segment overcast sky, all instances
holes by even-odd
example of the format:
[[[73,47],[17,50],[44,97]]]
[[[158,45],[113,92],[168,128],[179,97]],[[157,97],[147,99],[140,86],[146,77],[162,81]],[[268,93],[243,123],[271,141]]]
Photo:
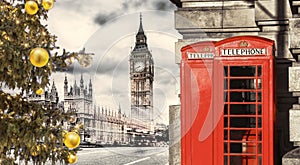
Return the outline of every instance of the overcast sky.
[[[83,73],[86,85],[91,77],[94,91],[94,100],[97,105],[109,107],[116,109],[120,104],[123,111],[129,116],[130,101],[128,60],[131,49],[134,45],[135,41],[135,36],[138,30],[139,24],[139,14],[142,13],[143,17],[143,25],[148,41],[148,45],[154,59],[155,66],[154,89],[154,107],[157,121],[161,122],[168,123],[168,109],[169,105],[179,104],[176,92],[176,85],[179,81],[176,78],[179,74],[178,66],[176,66],[174,56],[174,43],[181,37],[174,28],[174,14],[175,6],[166,0],[116,0],[112,1],[96,0],[57,0],[53,8],[49,13],[49,18],[47,22],[50,32],[58,36],[58,40],[57,45],[69,51],[78,51],[85,47],[87,52],[95,53],[92,65],[87,68],[83,68],[77,63],[73,66],[73,70],[67,73],[69,85],[74,85],[74,77],[79,84],[80,74]],[[62,100],[63,90],[63,78],[65,73],[55,73],[53,77]]]

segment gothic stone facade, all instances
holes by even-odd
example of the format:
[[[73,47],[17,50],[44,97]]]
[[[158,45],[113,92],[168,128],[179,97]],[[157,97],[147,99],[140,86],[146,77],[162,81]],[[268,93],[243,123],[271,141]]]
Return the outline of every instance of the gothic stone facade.
[[[103,144],[124,143],[127,141],[125,137],[124,126],[126,124],[127,118],[124,114],[121,113],[121,108],[117,111],[102,107],[101,108],[96,106],[93,101],[93,91],[91,79],[89,82],[89,87],[85,86],[83,76],[81,75],[80,83],[79,87],[75,81],[73,86],[68,87],[68,82],[67,77],[65,77],[64,86],[64,107],[65,111],[72,111],[76,112],[77,116],[77,123],[83,123],[85,128],[80,134],[82,141],[95,143],[96,142]]]
[[[84,88],[84,84],[83,75],[81,75],[80,84],[78,87],[76,80],[74,81],[74,85],[70,87],[70,90],[68,90],[68,82],[67,77],[65,77],[64,86],[64,110],[67,111],[72,111],[76,112],[77,118],[77,122],[79,123],[83,123],[85,127],[85,130],[80,133],[81,138],[84,142],[87,138],[95,137],[94,136],[95,133],[92,128],[92,123],[94,111],[93,105],[92,90],[92,85],[90,80],[89,89],[88,91],[86,85]]]

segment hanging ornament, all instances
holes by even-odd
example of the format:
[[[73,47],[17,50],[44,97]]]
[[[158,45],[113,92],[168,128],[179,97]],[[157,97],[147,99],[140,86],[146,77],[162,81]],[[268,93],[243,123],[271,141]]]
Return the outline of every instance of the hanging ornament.
[[[38,145],[31,148],[31,155],[35,157],[39,155],[41,150],[40,146]]]
[[[84,55],[78,55],[78,60],[81,66],[82,66],[86,68],[90,67],[92,63],[92,59],[93,59],[91,55],[87,54],[82,54]]]
[[[67,159],[69,164],[73,164],[76,163],[78,159],[77,155],[76,155],[73,153],[69,153]]]
[[[38,95],[41,95],[44,91],[42,88],[40,88],[37,90],[36,91],[35,93]]]
[[[80,137],[77,133],[73,132],[69,132],[65,135],[64,139],[64,143],[68,148],[72,149],[78,147],[78,146],[80,143]]]
[[[25,4],[25,10],[27,14],[33,15],[37,13],[38,9],[38,5],[35,1],[29,0],[31,1],[27,1]]]
[[[42,48],[35,48],[31,50],[30,55],[30,61],[32,64],[33,65],[37,67],[42,67],[46,65],[48,63],[49,57],[48,51]]]
[[[54,3],[54,0],[43,0],[42,2],[42,6],[43,6],[45,10],[49,10],[53,7]]]
[[[76,122],[77,118],[75,115],[71,115],[69,121],[70,123],[74,124]]]

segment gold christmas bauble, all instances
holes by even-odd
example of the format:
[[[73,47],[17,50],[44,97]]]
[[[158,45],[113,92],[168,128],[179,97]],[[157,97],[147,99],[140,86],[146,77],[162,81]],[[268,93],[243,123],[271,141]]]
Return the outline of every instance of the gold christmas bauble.
[[[41,95],[44,91],[42,88],[40,88],[37,90],[36,91],[35,93],[38,95]]]
[[[41,150],[40,146],[38,145],[31,148],[31,155],[35,157],[39,155]]]
[[[77,155],[73,154],[74,153],[69,153],[67,159],[69,164],[73,164],[77,162],[78,158]]]
[[[78,147],[78,146],[80,143],[80,137],[77,133],[73,132],[69,132],[65,135],[64,139],[64,143],[68,148],[72,149]]]
[[[54,3],[54,0],[43,0],[42,3],[42,5],[45,10],[49,10],[53,7]]]
[[[31,50],[30,55],[30,61],[32,64],[33,65],[37,67],[42,67],[46,65],[48,63],[49,57],[48,51],[42,48],[35,48]]]
[[[25,4],[25,10],[27,14],[33,15],[37,13],[38,9],[38,5],[35,1],[29,0],[31,1],[27,1]]]

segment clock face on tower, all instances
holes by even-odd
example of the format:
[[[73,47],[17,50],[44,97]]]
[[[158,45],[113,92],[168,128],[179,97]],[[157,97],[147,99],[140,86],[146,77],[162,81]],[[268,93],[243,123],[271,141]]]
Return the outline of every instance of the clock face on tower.
[[[143,62],[139,61],[141,62],[136,62],[134,65],[134,71],[138,72],[142,72],[144,70],[145,66],[144,62]]]

